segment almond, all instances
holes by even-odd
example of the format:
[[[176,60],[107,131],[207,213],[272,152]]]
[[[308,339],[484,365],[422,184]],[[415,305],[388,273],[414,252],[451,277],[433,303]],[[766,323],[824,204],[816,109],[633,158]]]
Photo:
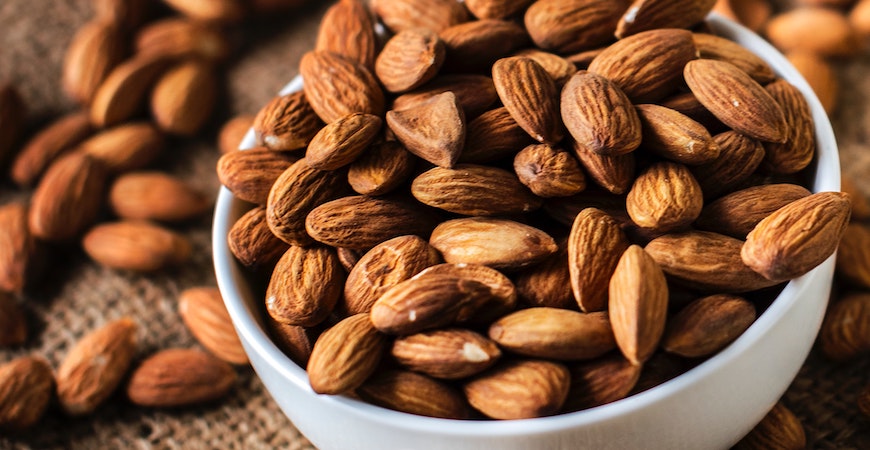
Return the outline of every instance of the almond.
[[[765,88],[779,104],[784,113],[789,125],[785,143],[765,143],[765,156],[761,166],[766,172],[781,174],[789,174],[798,172],[809,166],[815,154],[815,135],[811,109],[807,101],[799,90],[785,80],[779,80],[768,84]]]
[[[771,95],[745,72],[728,62],[704,59],[687,62],[684,71],[684,76],[688,86],[702,104],[724,123],[738,132],[762,141],[782,143],[787,140],[788,126],[782,109]]]
[[[855,183],[854,179],[847,174],[841,174],[841,190],[850,196],[852,204],[851,211],[852,211],[851,218],[852,220],[863,221],[870,219],[870,199],[865,195],[863,191],[859,189]]]
[[[770,184],[768,185],[756,186],[733,192],[722,197],[704,207],[696,223],[697,227],[701,229],[731,236],[740,239],[745,239],[747,234],[763,219],[780,208],[796,200],[811,195],[810,191],[801,186],[792,184]]]
[[[405,30],[398,33],[387,42],[377,57],[374,68],[378,78],[387,90],[394,93],[405,92],[415,89],[426,83],[436,76],[443,63],[446,56],[446,50],[444,44],[435,32],[427,29],[419,28]]]
[[[722,15],[730,19],[742,24],[756,33],[760,33],[762,29],[767,23],[773,12],[773,5],[767,0],[717,0],[713,10]]]
[[[652,240],[645,249],[661,267],[670,279],[688,287],[705,292],[715,292],[734,293],[747,292],[775,285],[777,281],[769,280],[754,271],[744,263],[740,256],[740,252],[744,244],[741,240],[715,233],[699,231],[669,234]]]
[[[483,265],[497,269],[514,270],[538,263],[557,251],[558,247],[552,237],[533,227],[509,220],[488,218],[462,218],[443,222],[435,228],[430,239],[430,244],[441,252],[446,262]]]
[[[30,231],[28,225],[28,207],[22,203],[10,203],[0,207],[0,292],[21,293],[39,269],[39,244]]]
[[[467,133],[465,146],[459,157],[459,161],[465,163],[486,163],[506,157],[513,157],[518,150],[534,142],[529,134],[519,126],[505,106],[485,112],[473,120],[467,126]]]
[[[676,1],[658,0],[635,0],[621,18],[616,29],[615,36],[619,39],[645,31],[661,28],[689,28],[703,21],[715,4],[717,0],[680,0]]]
[[[0,348],[19,346],[26,342],[28,334],[28,328],[24,310],[19,304],[11,295],[4,292],[0,292]]]
[[[738,43],[716,35],[704,33],[693,33],[693,40],[701,58],[712,59],[729,62],[749,75],[760,84],[765,85],[775,80],[777,76],[766,61]]]
[[[303,91],[275,97],[262,108],[255,117],[253,125],[258,145],[262,145],[274,151],[287,151],[305,148],[311,140],[324,125],[312,108]]]
[[[495,167],[466,164],[461,164],[452,169],[437,167],[425,172],[414,179],[411,186],[411,193],[421,203],[450,212],[471,216],[490,216],[525,213],[539,208],[542,201],[523,185],[515,174]]]
[[[102,162],[112,174],[118,174],[144,168],[156,159],[162,152],[165,146],[165,139],[161,132],[150,122],[131,122],[101,131],[78,145],[76,150],[87,154]]]
[[[731,191],[750,176],[759,167],[763,160],[765,152],[761,142],[734,131],[726,131],[712,137],[719,148],[719,156],[711,162],[690,168],[696,180],[699,184],[705,198],[715,198],[724,193]]]
[[[662,29],[642,32],[622,39],[606,48],[594,58],[588,67],[589,72],[603,76],[615,84],[635,103],[647,103],[662,99],[674,89],[675,81],[679,80],[684,66],[697,56],[691,32],[677,29]],[[636,0],[642,4],[645,0]],[[687,11],[682,11],[684,18]]]
[[[786,54],[789,61],[801,74],[811,87],[828,114],[832,114],[835,110],[838,102],[839,90],[839,84],[837,76],[831,64],[822,57],[817,54],[810,51],[799,49],[790,51]]]
[[[297,364],[302,367],[306,366],[309,360],[316,334],[301,326],[289,325],[276,321],[267,315],[266,320],[270,335],[278,347]]]
[[[563,410],[567,412],[577,411],[603,405],[627,397],[636,384],[641,374],[641,366],[636,365],[627,360],[620,354],[616,354],[578,363],[569,366],[571,380],[570,389]]]
[[[350,196],[324,203],[311,211],[305,219],[305,230],[313,239],[331,246],[356,249],[365,249],[370,248],[384,241],[398,236],[412,234],[428,236],[434,227],[433,217],[418,205],[413,203],[359,196]]]
[[[120,384],[130,367],[137,350],[137,324],[130,318],[124,318],[105,325],[81,338],[69,352],[59,367],[57,374],[57,390],[58,398],[63,409],[68,415],[79,416],[92,414],[98,407],[108,399]]]
[[[626,0],[609,1],[605,0],[540,0],[531,5],[527,10],[524,17],[525,26],[534,43],[540,48],[558,53],[571,53],[598,47],[612,41],[617,24],[629,4]]]
[[[243,200],[260,205],[266,205],[271,190],[279,177],[299,160],[296,156],[289,155],[260,147],[256,147],[243,151],[226,153],[218,160],[217,173],[220,182],[237,197]]]
[[[754,321],[756,317],[755,307],[748,300],[732,295],[722,294],[702,298],[692,302],[673,317],[669,319],[664,337],[662,339],[662,346],[665,351],[689,358],[695,358],[711,355],[723,349],[741,335]]]
[[[515,15],[521,12],[534,2],[534,0],[467,0],[465,4],[469,11],[476,17],[480,19],[505,19]]]
[[[835,252],[848,222],[851,204],[847,194],[836,192],[821,192],[797,200],[779,209],[764,219],[749,233],[741,251],[741,256],[744,263],[769,280],[782,281],[798,277],[809,271],[821,263]]]
[[[518,419],[548,416],[557,413],[567,397],[570,381],[570,375],[567,368],[561,364],[540,360],[515,360],[504,362],[466,383],[463,388],[470,405],[490,418],[499,419]]]
[[[392,32],[397,33],[407,29],[416,28],[427,28],[433,32],[438,33],[452,26],[469,20],[468,12],[462,5],[453,0],[372,0],[371,9]]]
[[[87,115],[81,112],[75,112],[62,117],[44,128],[34,135],[23,147],[13,162],[10,174],[13,181],[20,186],[30,186],[36,183],[46,169],[63,153],[78,144],[92,134],[93,129],[88,121]]]
[[[737,450],[750,450],[775,448],[788,449],[801,449],[806,448],[806,438],[803,425],[797,417],[779,401],[756,426],[733,447]]]
[[[865,292],[847,295],[831,304],[825,316],[819,335],[820,348],[826,357],[835,361],[847,361],[870,352],[870,297]]]
[[[218,147],[222,155],[223,154],[239,150],[242,142],[249,131],[253,127],[255,116],[251,115],[243,114],[234,117],[224,123],[222,126],[218,136]]]
[[[229,232],[227,237],[229,248],[236,258],[244,265],[254,270],[265,269],[272,269],[288,248],[288,244],[276,237],[269,228],[266,217],[266,209],[262,207],[255,207],[238,219]]]
[[[540,50],[535,48],[528,48],[515,53],[514,56],[528,58],[538,63],[550,76],[555,82],[557,87],[560,89],[577,70],[577,68],[574,63],[558,55]]]
[[[356,62],[365,67],[372,68],[375,60],[376,41],[372,19],[365,3],[359,0],[340,0],[328,9],[321,20],[314,50],[334,53],[345,57]]]
[[[563,122],[577,144],[596,153],[611,156],[628,153],[636,149],[640,144],[642,136],[640,120],[631,102],[618,86],[606,78],[596,74],[580,71],[567,82],[561,93],[561,113]]]
[[[192,219],[200,216],[211,209],[211,201],[201,193],[195,190],[183,181],[173,176],[159,172],[131,172],[117,178],[111,186],[109,194],[109,205],[119,218],[131,220],[149,220],[167,222],[180,222]]]
[[[209,22],[235,23],[240,21],[245,18],[246,13],[245,2],[238,0],[164,0],[168,5],[177,11],[190,18],[198,21]]]
[[[526,356],[558,360],[583,360],[596,358],[616,348],[613,331],[606,313],[598,312],[588,314],[548,307],[534,307],[515,312],[501,318],[490,325],[488,333],[489,337],[507,351]]]
[[[563,130],[560,118],[559,106],[556,102],[558,90],[554,80],[550,76],[538,63],[531,59],[523,57],[511,57],[498,60],[492,67],[493,80],[500,99],[519,126],[537,141],[548,144],[554,144],[562,140]]]
[[[150,93],[151,89],[169,65],[169,60],[160,55],[138,55],[121,63],[112,70],[95,93],[90,106],[90,119],[93,124],[99,127],[106,127],[116,125],[127,121],[135,115],[146,108],[146,96]]]
[[[497,59],[504,57],[527,45],[529,41],[528,35],[522,27],[514,22],[498,20],[484,19],[455,25],[440,32],[440,37],[445,44],[447,56],[444,66],[448,70],[460,72],[475,72],[488,70]]]
[[[525,269],[515,275],[516,290],[519,297],[526,305],[570,309],[576,304],[571,287],[569,270],[567,262],[568,258],[567,242],[560,242],[558,251],[540,263]]]
[[[334,250],[327,247],[299,247],[292,244],[278,262],[272,274],[266,293],[266,310],[273,319],[286,324],[310,327],[321,323],[330,313],[341,295],[344,276]]]
[[[89,103],[102,82],[113,68],[125,57],[124,39],[121,30],[112,22],[96,19],[81,27],[73,37],[67,50],[64,61],[62,83],[65,92],[76,101],[83,104]]]
[[[202,127],[211,115],[218,93],[218,80],[213,68],[207,63],[196,61],[188,61],[168,70],[157,82],[151,95],[151,109],[156,123],[163,131],[174,134],[189,136],[196,134]]]
[[[850,23],[855,32],[864,37],[870,35],[870,2],[863,0],[858,0],[849,12],[848,17]]]
[[[102,163],[89,156],[81,154],[70,154],[55,162],[48,170],[34,191],[29,212],[29,229],[35,237],[48,241],[64,241],[75,237],[83,231],[95,221],[102,205],[103,201],[107,171]]]
[[[12,431],[20,431],[34,426],[44,414],[50,402],[54,385],[54,377],[52,369],[44,359],[38,357],[24,356],[0,365],[0,429]]]
[[[610,281],[608,310],[614,335],[619,348],[625,357],[634,364],[641,364],[648,360],[657,347],[664,332],[668,303],[668,289],[664,274],[654,258],[637,245],[632,245],[621,256]]]
[[[862,224],[852,223],[847,225],[838,247],[836,270],[838,276],[856,286],[864,288],[870,287],[870,249],[870,228]]]
[[[811,51],[817,54],[825,56],[846,56],[853,55],[861,49],[862,42],[851,26],[847,18],[842,12],[827,8],[809,6],[796,8],[778,15],[770,20],[765,29],[768,39],[779,49],[786,52],[797,50]],[[814,30],[814,33],[807,33],[807,30]]]
[[[661,162],[652,165],[638,175],[626,199],[627,211],[633,222],[641,227],[654,229],[658,231],[669,231],[685,227],[694,221],[699,215],[703,207],[703,195],[700,186],[686,166],[677,163]]]
[[[569,139],[574,154],[580,162],[591,180],[595,183],[609,192],[618,195],[626,193],[630,188],[634,180],[636,164],[634,152],[614,155],[600,154],[594,151],[572,139]]]
[[[436,95],[422,103],[400,110],[391,110],[386,113],[386,120],[390,129],[410,152],[440,167],[449,168],[456,164],[465,142],[466,127],[465,122],[465,116],[456,96],[451,91]]]
[[[374,372],[387,349],[388,342],[387,337],[379,332],[373,325],[368,314],[362,313],[344,319],[320,335],[314,345],[306,368],[312,389],[319,394],[341,394],[356,389],[366,381]]]
[[[480,373],[495,364],[501,356],[501,351],[495,342],[471,330],[452,328],[419,333],[397,338],[391,347],[391,354],[401,365],[413,371],[420,372],[435,378],[448,379],[460,379]]]
[[[394,238],[383,242],[377,245],[363,255],[350,271],[344,287],[344,299],[347,310],[350,314],[368,312],[375,301],[393,286],[412,277],[424,269],[439,263],[441,259],[437,251],[424,240],[417,236],[408,235]]]
[[[187,328],[202,345],[215,356],[229,363],[242,365],[248,363],[248,359],[233,325],[231,318],[225,306],[219,289],[210,287],[198,287],[184,290],[179,295],[178,311]]]
[[[409,178],[414,168],[416,160],[412,154],[406,150],[402,144],[396,141],[386,141],[373,144],[359,158],[350,165],[348,172],[348,182],[353,190],[360,194],[374,196],[386,194],[396,189]]]
[[[616,220],[604,211],[590,207],[579,212],[573,222],[568,241],[568,268],[574,298],[583,312],[600,311],[607,309],[607,287],[622,255],[629,246],[629,242]]]
[[[237,376],[231,365],[201,351],[189,349],[166,349],[158,352],[145,359],[134,371],[126,388],[127,395],[132,403],[139,406],[159,408],[172,408],[189,406],[213,401],[226,396],[235,384]]]
[[[321,170],[336,170],[351,163],[364,152],[377,136],[381,128],[382,122],[380,117],[368,114],[354,113],[329,124],[320,130],[312,139],[308,146],[305,156],[305,160],[310,167]]]
[[[473,264],[454,264],[446,263],[432,266],[423,270],[420,274],[426,273],[428,276],[438,274],[476,281],[486,285],[490,288],[492,296],[475,314],[468,323],[473,326],[482,325],[487,325],[496,319],[514,310],[517,300],[517,292],[516,288],[510,279],[499,271],[485,266]]]
[[[385,103],[383,92],[374,75],[365,67],[356,62],[325,51],[311,51],[302,56],[299,71],[305,81],[304,90],[307,99],[313,109],[323,121],[329,123],[353,113],[362,113],[382,116]]]
[[[708,131],[703,125],[672,109],[657,105],[647,104],[635,106],[637,110],[643,129],[643,144],[645,148],[669,160],[688,165],[697,165],[711,162],[719,157],[720,149]]]
[[[447,75],[440,75],[416,90],[403,94],[395,98],[392,106],[394,110],[403,110],[425,103],[434,97],[449,91],[455,95],[465,117],[470,120],[478,116],[491,107],[499,99],[492,80],[489,76],[470,74],[449,74]]]
[[[230,44],[225,36],[216,28],[203,23],[176,16],[150,22],[138,32],[135,39],[135,46],[137,54],[143,57],[151,57],[181,59],[192,57],[197,57],[212,61],[221,61],[228,57],[230,52]]]
[[[380,406],[412,414],[449,419],[468,419],[472,416],[470,408],[460,392],[448,384],[434,380],[424,375],[408,371],[389,370],[377,374],[360,387],[357,392],[361,398]]]
[[[154,272],[170,266],[182,264],[190,259],[193,250],[191,244],[186,237],[170,230],[145,222],[127,221],[100,224],[88,231],[82,242],[85,252],[95,261],[109,268],[142,272]]]

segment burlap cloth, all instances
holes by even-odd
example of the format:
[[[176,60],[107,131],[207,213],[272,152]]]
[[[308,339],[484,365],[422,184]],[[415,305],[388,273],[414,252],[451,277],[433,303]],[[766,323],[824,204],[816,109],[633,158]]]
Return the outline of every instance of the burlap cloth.
[[[140,323],[141,356],[157,348],[197,346],[176,313],[177,294],[184,288],[215,284],[210,252],[210,216],[199,221],[180,228],[193,240],[197,253],[191,264],[153,276],[132,275],[102,268],[90,262],[76,246],[54,248],[52,265],[38,289],[28,293],[25,299],[33,331],[29,343],[22,349],[0,351],[0,363],[30,352],[44,355],[56,366],[77,338],[107,321],[129,315]],[[30,432],[16,436],[0,435],[0,448],[27,449],[169,448],[206,449],[313,448],[278,408],[250,368],[241,369],[237,388],[226,401],[204,407],[172,411],[153,411],[132,406],[118,393],[91,418],[66,418],[53,406],[44,420]],[[245,25],[234,38],[239,45],[234,59],[229,63],[223,100],[205,132],[195,140],[172,139],[159,166],[184,178],[204,191],[215,192],[219,186],[213,168],[219,155],[215,145],[218,128],[228,118],[239,113],[254,113],[296,74],[300,55],[313,46],[315,29],[326,6],[314,1],[311,7]],[[76,29],[92,17],[91,0],[0,0],[0,80],[12,80],[25,98],[33,127],[75,107],[58,88],[64,51]],[[870,381],[870,357],[840,365],[827,362],[814,351],[783,400],[803,420],[810,448],[870,449],[870,419],[861,416],[855,405],[857,392]],[[844,170],[855,177],[865,193],[870,193],[870,76],[870,56],[839,64],[843,105],[833,120],[841,148]],[[29,195],[4,182],[0,186],[0,202]]]

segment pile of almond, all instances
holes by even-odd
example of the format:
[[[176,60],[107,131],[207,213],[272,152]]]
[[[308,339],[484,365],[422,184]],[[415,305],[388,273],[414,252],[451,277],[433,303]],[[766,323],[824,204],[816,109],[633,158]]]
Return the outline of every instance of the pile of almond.
[[[352,394],[386,408],[435,417],[517,419],[575,411],[615,401],[676,376],[724,348],[747,329],[785,283],[817,266],[835,251],[850,217],[850,196],[833,192],[810,193],[804,185],[816,151],[812,116],[804,96],[751,51],[707,32],[703,20],[715,2],[708,0],[630,1],[560,0],[518,1],[388,0],[340,0],[323,18],[315,49],[301,59],[304,90],[276,97],[253,120],[259,148],[225,154],[217,166],[220,179],[237,197],[256,205],[233,226],[228,243],[241,264],[270,278],[264,293],[266,316],[276,342],[300,365],[306,366],[313,390],[325,394]],[[374,31],[378,22],[389,31],[384,39]]]
[[[148,274],[185,263],[191,258],[192,246],[185,234],[170,228],[205,216],[212,210],[211,194],[199,192],[177,177],[151,168],[176,139],[197,135],[213,113],[219,93],[219,71],[232,49],[225,31],[249,15],[300,5],[300,0],[223,1],[205,3],[194,0],[167,0],[169,8],[152,0],[94,0],[95,17],[75,34],[67,50],[61,82],[65,92],[80,106],[23,140],[28,123],[24,102],[12,85],[0,85],[0,168],[21,190],[33,189],[29,200],[0,205],[0,347],[18,347],[33,341],[20,300],[43,275],[46,264],[58,253],[80,246],[95,262],[113,269]],[[111,320],[107,311],[106,324],[80,338],[54,371],[45,358],[36,355],[21,357],[0,366],[0,429],[19,430],[35,425],[55,398],[66,415],[79,416],[91,414],[123,384],[129,401],[139,406],[170,407],[196,404],[222,397],[235,385],[236,372],[231,364],[244,365],[248,362],[217,288],[193,288],[180,293],[177,311],[194,336],[208,351],[188,349],[162,349],[142,360],[136,340],[142,317]]]

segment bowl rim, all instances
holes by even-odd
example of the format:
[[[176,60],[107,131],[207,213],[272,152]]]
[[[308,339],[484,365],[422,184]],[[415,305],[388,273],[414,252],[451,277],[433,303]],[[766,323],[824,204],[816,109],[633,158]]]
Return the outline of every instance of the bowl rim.
[[[729,364],[764,337],[768,330],[794,307],[799,294],[826,275],[818,267],[806,274],[789,282],[770,305],[745,332],[727,347],[686,372],[657,386],[614,402],[580,411],[538,418],[498,421],[459,420],[427,417],[387,409],[345,396],[318,395],[311,389],[306,372],[281,351],[270,338],[260,319],[254,317],[255,311],[248,306],[245,296],[253,297],[241,267],[230,251],[226,239],[232,225],[229,219],[247,205],[235,198],[227,188],[221,186],[215,209],[212,239],[214,265],[219,288],[237,331],[248,351],[253,351],[284,378],[308,394],[318,396],[320,400],[353,415],[365,416],[365,420],[413,431],[448,433],[454,436],[498,435],[502,436],[531,435],[573,428],[592,426],[650,406],[691,387]],[[762,57],[777,73],[799,89],[808,101],[813,114],[817,146],[815,173],[811,175],[813,192],[840,191],[840,169],[837,145],[831,124],[820,102],[806,81],[779,51],[750,30],[716,13],[711,13],[706,20],[716,34],[737,42]],[[298,75],[279,92],[280,96],[302,89],[302,79]],[[254,146],[253,129],[249,131],[239,148],[244,149]]]

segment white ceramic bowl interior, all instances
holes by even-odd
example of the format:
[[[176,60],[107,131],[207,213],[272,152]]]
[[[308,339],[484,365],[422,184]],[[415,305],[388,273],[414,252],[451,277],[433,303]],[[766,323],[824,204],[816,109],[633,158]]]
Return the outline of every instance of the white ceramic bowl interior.
[[[753,427],[783,394],[805,360],[821,324],[829,294],[834,264],[833,256],[809,273],[788,283],[776,300],[741,337],[721,352],[682,375],[659,386],[617,402],[579,412],[544,418],[508,421],[462,421],[422,417],[381,408],[343,396],[320,396],[310,389],[306,372],[284,355],[269,338],[258,305],[265,301],[252,293],[246,274],[228,249],[226,237],[231,227],[249,206],[222,187],[217,201],[213,232],[214,261],[220,290],[252,365],[277,403],[300,431],[320,449],[448,449],[452,450],[531,449],[717,449],[730,447]],[[718,34],[742,44],[764,58],[777,73],[805,93],[813,112],[818,151],[815,172],[810,179],[813,192],[839,191],[840,175],[836,141],[826,114],[808,84],[776,49],[748,30],[713,13],[708,22]],[[302,80],[297,77],[282,90],[282,94],[302,89]],[[255,145],[252,131],[241,144],[244,149]]]

